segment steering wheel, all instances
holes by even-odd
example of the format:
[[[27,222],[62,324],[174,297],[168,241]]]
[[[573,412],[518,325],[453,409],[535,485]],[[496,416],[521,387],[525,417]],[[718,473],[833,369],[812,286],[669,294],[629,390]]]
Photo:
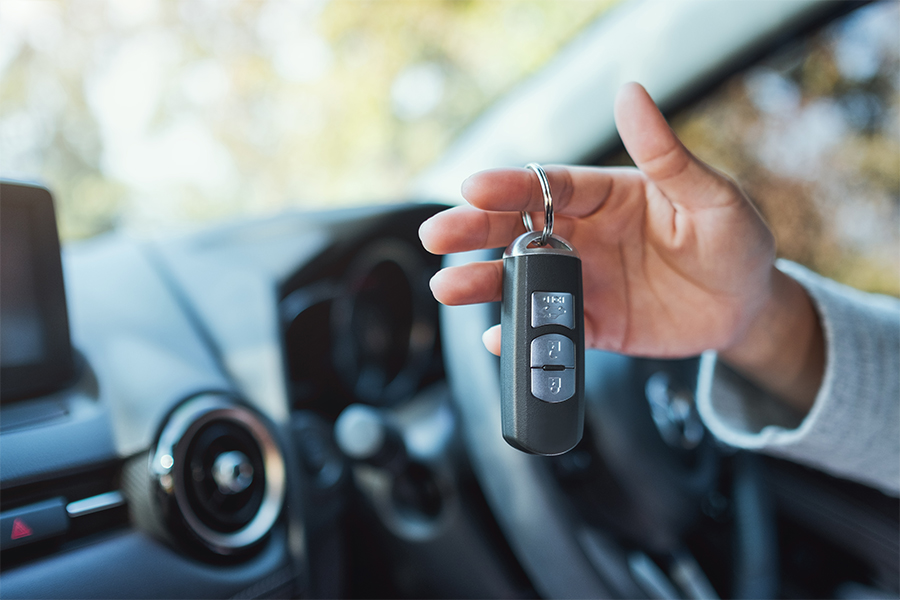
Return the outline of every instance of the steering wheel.
[[[647,586],[636,582],[635,548],[653,553],[676,552],[683,547],[681,537],[700,514],[701,499],[707,498],[717,485],[720,451],[699,422],[693,423],[683,407],[663,405],[678,401],[679,388],[690,394],[696,379],[696,361],[651,361],[589,350],[585,362],[586,400],[585,439],[570,454],[552,458],[525,454],[509,446],[501,437],[499,360],[483,347],[481,333],[500,320],[497,305],[484,304],[441,308],[441,323],[445,364],[454,399],[463,423],[463,434],[476,477],[506,539],[540,595],[549,598],[584,597],[630,598],[648,596]],[[445,267],[498,258],[495,250],[485,250],[446,256]],[[735,571],[746,572],[745,563],[758,560],[775,545],[767,541],[736,557]],[[750,511],[748,518],[734,520],[765,529],[771,514]]]

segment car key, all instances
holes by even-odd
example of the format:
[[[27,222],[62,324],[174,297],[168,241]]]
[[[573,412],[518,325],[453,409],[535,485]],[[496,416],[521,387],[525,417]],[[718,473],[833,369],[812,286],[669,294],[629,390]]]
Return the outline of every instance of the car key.
[[[543,232],[531,231],[530,215],[522,213],[527,231],[509,246],[503,256],[503,291],[501,315],[502,337],[501,360],[501,412],[503,436],[510,445],[525,452],[542,455],[558,455],[572,449],[582,438],[584,418],[584,331],[581,260],[577,252],[568,242],[552,234],[553,212],[549,183],[540,165],[532,163],[526,166],[538,175],[544,195],[545,223]]]

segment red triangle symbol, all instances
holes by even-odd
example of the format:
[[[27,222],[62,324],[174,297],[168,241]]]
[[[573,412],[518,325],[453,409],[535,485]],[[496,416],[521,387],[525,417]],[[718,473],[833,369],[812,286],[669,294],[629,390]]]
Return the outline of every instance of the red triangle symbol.
[[[31,528],[26,525],[20,518],[16,518],[13,523],[11,538],[13,540],[21,539],[22,538],[31,536],[33,532]]]

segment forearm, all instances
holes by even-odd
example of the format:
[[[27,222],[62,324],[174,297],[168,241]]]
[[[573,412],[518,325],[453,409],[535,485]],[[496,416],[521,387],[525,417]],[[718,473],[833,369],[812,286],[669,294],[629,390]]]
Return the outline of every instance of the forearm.
[[[697,399],[698,409],[707,427],[717,438],[734,447],[756,450],[798,462],[843,478],[847,478],[878,488],[895,497],[900,493],[900,377],[897,366],[900,355],[900,302],[895,298],[863,293],[820,276],[798,265],[780,260],[777,268],[802,286],[811,299],[825,338],[825,365],[812,407],[808,412],[799,414],[782,398],[775,397],[766,381],[757,378],[750,384],[746,375],[736,376],[733,368],[725,369],[714,353],[705,354],[701,362]],[[786,327],[797,339],[788,341],[791,345],[807,336],[799,333],[805,326]],[[782,370],[776,365],[772,372],[781,374]]]
[[[798,282],[773,267],[771,296],[761,312],[756,316],[744,335],[733,345],[719,351],[720,358],[760,387],[772,393],[801,415],[807,414],[812,406],[821,383],[825,365],[825,342],[820,318],[809,296]]]

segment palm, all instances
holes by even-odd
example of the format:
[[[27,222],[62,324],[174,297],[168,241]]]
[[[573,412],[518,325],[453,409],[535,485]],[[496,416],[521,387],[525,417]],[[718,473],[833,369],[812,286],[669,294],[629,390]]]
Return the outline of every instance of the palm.
[[[613,191],[594,213],[581,218],[561,219],[572,243],[583,257],[586,339],[588,346],[631,354],[673,357],[695,354],[710,347],[724,347],[737,333],[749,298],[756,296],[754,286],[763,285],[771,263],[772,243],[764,224],[734,186],[726,184],[715,189],[705,208],[693,211],[674,203],[638,170],[615,170]],[[735,244],[736,239],[753,238],[753,244]]]

